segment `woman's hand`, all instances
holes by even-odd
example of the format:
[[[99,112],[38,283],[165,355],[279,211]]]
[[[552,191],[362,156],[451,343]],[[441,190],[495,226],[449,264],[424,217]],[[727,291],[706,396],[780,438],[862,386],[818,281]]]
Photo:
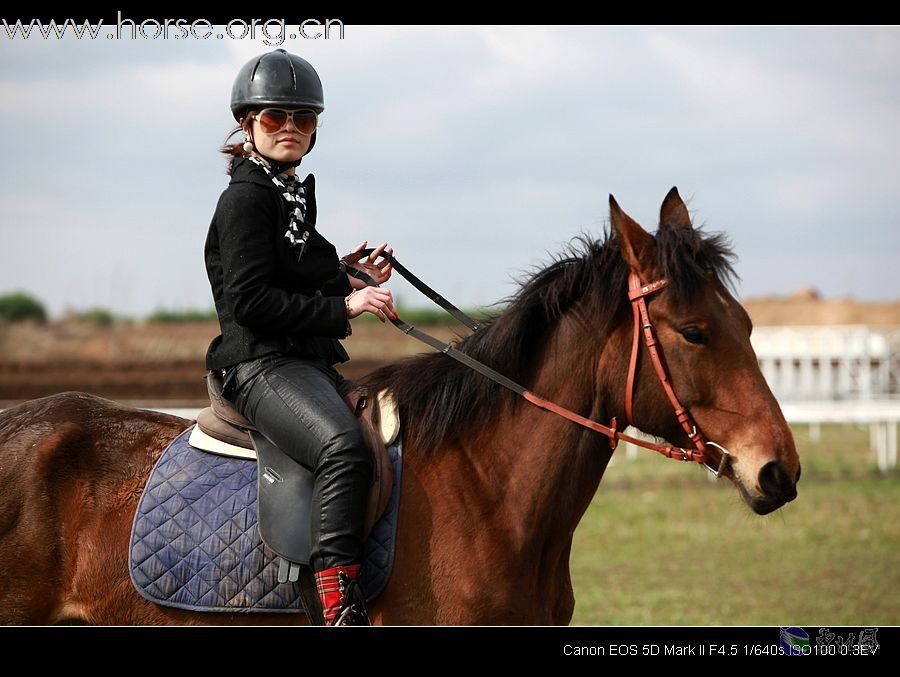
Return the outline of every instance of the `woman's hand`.
[[[386,242],[373,251],[365,260],[359,261],[362,256],[359,252],[366,247],[367,241],[365,241],[341,260],[346,266],[354,268],[369,275],[379,285],[385,282],[390,278],[393,269],[390,259],[383,255],[386,250],[391,257],[394,249],[387,246]],[[351,285],[355,289],[361,289],[366,286],[363,281],[348,275]],[[384,258],[376,263],[379,256]]]
[[[356,290],[346,297],[346,303],[348,310],[348,318],[354,318],[365,312],[370,312],[378,317],[383,323],[388,315],[393,319],[398,319],[390,290],[372,286],[367,286],[361,289]]]

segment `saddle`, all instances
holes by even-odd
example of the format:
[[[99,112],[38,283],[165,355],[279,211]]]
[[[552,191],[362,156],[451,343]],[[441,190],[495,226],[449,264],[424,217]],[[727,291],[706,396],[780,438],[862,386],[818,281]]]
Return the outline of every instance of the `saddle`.
[[[207,370],[206,377],[210,405],[199,412],[189,442],[192,446],[211,453],[244,458],[256,458],[258,462],[258,526],[263,543],[280,556],[279,582],[297,581],[300,564],[308,565],[311,547],[310,521],[314,474],[282,451],[270,441],[223,396],[223,382],[221,370]],[[384,513],[390,498],[393,485],[393,471],[387,447],[394,442],[399,432],[399,418],[393,401],[386,389],[372,396],[365,388],[350,381],[351,386],[343,395],[344,401],[357,418],[374,460],[373,480],[370,487],[365,518],[363,539],[367,539],[374,525]]]

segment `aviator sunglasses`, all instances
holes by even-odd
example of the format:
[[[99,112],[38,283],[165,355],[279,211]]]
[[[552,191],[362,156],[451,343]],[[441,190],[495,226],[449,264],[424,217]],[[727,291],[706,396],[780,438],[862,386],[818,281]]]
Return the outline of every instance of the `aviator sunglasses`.
[[[275,133],[285,128],[290,119],[294,126],[301,135],[309,136],[315,131],[318,125],[318,115],[314,110],[304,109],[291,111],[278,108],[266,108],[251,117],[259,122],[261,129],[265,132],[271,134]]]

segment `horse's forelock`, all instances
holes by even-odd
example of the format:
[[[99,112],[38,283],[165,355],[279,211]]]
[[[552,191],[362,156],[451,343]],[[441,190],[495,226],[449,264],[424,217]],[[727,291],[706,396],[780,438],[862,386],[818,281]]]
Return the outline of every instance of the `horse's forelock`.
[[[727,234],[721,232],[710,234],[705,233],[702,228],[694,228],[690,229],[661,227],[655,236],[657,245],[660,276],[665,278],[680,302],[690,304],[713,275],[735,292],[735,283],[739,278],[733,266],[736,256],[732,250]]]

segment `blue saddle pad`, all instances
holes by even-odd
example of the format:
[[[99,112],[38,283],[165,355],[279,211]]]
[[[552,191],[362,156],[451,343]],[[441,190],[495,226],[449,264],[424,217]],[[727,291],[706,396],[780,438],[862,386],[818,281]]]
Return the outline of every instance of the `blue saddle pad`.
[[[137,506],[130,538],[129,569],[132,582],[143,597],[157,604],[203,612],[303,612],[299,581],[278,583],[279,556],[262,542],[257,525],[257,461],[213,454],[193,447],[188,441],[193,425],[176,437],[156,462]],[[367,540],[359,576],[367,601],[379,595],[385,587],[393,565],[402,467],[400,438],[388,449],[394,475],[392,492],[384,514],[375,524]]]

